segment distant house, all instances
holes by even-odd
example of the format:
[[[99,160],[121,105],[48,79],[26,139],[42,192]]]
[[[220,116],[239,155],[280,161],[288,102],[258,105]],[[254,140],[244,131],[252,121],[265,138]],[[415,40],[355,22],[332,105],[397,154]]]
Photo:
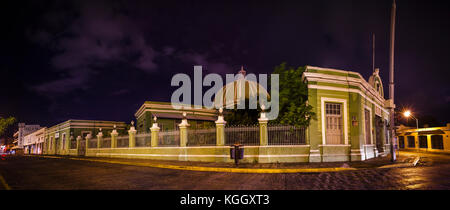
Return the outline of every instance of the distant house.
[[[431,152],[441,152],[450,153],[450,137],[449,139],[450,131],[450,123],[448,123],[447,126],[443,127],[417,128],[406,127],[400,126],[396,132],[398,137],[397,142],[398,140],[399,149],[406,150],[415,150]]]
[[[70,155],[68,154],[76,155],[77,153],[76,148],[72,146],[75,145],[71,143],[77,140],[75,139],[79,136],[85,139],[89,134],[95,138],[100,128],[105,137],[109,136],[111,131],[116,127],[117,131],[123,135],[126,133],[126,126],[125,122],[111,121],[89,120],[68,120],[66,121],[48,128],[45,130],[44,141],[43,154],[47,154]]]
[[[18,130],[15,134],[14,132],[14,139],[13,143],[14,145],[11,149],[17,154],[21,154],[23,153],[24,145],[24,137],[29,134],[37,130],[41,129],[40,125],[27,125],[24,123],[19,123],[18,126]]]
[[[199,109],[189,108],[177,109],[173,108],[171,103],[167,102],[160,102],[146,101],[139,109],[135,114],[136,120],[136,129],[138,133],[146,133],[150,132],[150,128],[154,121],[154,117],[157,117],[157,122],[162,131],[176,130],[178,129],[178,125],[181,121],[183,112],[187,112],[187,118],[189,121],[191,129],[198,129],[214,127],[215,126],[214,121],[217,120],[217,110],[203,108]],[[185,105],[185,107],[191,107],[191,105]]]
[[[43,147],[46,128],[47,127],[45,127],[29,134],[24,137],[24,153],[27,154],[42,154]]]

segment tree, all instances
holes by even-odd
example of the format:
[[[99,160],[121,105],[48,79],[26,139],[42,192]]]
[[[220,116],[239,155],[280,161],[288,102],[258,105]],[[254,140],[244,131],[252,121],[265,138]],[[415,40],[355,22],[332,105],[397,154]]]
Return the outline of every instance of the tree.
[[[312,106],[308,105],[307,102],[308,95],[307,84],[302,81],[302,75],[305,70],[305,67],[300,67],[296,68],[287,66],[285,62],[274,68],[273,74],[279,74],[279,113],[278,118],[269,122],[271,124],[281,124],[292,125],[300,127],[305,127],[309,125],[311,119],[315,119],[316,115],[312,111]],[[260,111],[260,107],[258,102],[258,110],[253,110],[247,109],[241,110],[235,109],[226,112],[225,118],[229,125],[240,125],[257,124]],[[248,105],[248,100],[245,101],[246,105]]]
[[[302,75],[306,68],[304,67],[288,67],[285,62],[275,67],[274,74],[279,74],[279,106],[280,110],[278,118],[270,122],[271,123],[292,125],[301,127],[305,127],[309,125],[311,119],[315,119],[316,116],[314,112],[312,112],[312,105],[307,104],[308,94],[307,84],[301,80]]]
[[[235,108],[231,110],[225,110],[225,115],[224,113],[225,121],[226,119],[228,125],[253,125],[258,123],[259,113],[260,113],[259,102],[257,106],[259,108],[257,109],[248,109],[249,105],[249,100],[247,99],[242,103],[245,103],[247,108],[245,109],[239,109]]]
[[[3,136],[9,127],[15,123],[16,122],[16,118],[15,117],[11,117],[5,118],[0,117],[0,136]]]

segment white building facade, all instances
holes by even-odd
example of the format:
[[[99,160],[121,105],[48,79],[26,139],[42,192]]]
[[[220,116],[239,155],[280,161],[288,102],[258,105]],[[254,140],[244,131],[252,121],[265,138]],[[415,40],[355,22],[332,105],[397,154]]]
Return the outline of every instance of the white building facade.
[[[18,126],[18,140],[17,147],[23,149],[24,147],[24,138],[25,136],[38,130],[41,129],[40,125],[27,125],[24,123],[19,123]]]
[[[26,154],[42,154],[43,146],[44,142],[44,138],[46,130],[46,128],[45,127],[36,131],[25,136],[24,137],[23,146],[25,155]]]

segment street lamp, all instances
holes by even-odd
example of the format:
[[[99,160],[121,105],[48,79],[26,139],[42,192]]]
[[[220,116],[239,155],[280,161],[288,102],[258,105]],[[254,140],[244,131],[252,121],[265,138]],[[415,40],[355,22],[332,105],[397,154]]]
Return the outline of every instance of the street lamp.
[[[410,116],[416,120],[416,127],[418,130],[418,119],[412,115],[412,113],[408,110],[404,112],[403,115],[408,118],[409,116],[410,118]]]

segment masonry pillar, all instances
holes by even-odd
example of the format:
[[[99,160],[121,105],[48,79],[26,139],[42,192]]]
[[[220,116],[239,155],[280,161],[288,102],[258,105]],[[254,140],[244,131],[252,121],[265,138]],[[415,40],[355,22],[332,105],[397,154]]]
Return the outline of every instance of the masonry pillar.
[[[92,136],[89,132],[89,134],[87,134],[86,138],[86,142],[85,145],[86,149],[85,152],[86,150],[85,156],[87,156],[87,152],[89,148],[89,142],[92,138]]]
[[[156,122],[157,118],[155,115],[154,120],[154,122],[151,128],[150,127],[151,133],[151,147],[157,147],[158,145],[158,141],[160,128],[159,128],[157,123]]]
[[[117,139],[118,133],[116,129],[116,125],[114,125],[114,128],[112,132],[111,133],[111,148],[116,148],[117,146]]]
[[[268,119],[266,116],[266,114],[264,108],[265,108],[264,105],[261,105],[261,109],[262,109],[260,118],[258,119],[259,123],[260,131],[260,146],[267,146],[268,144],[268,136],[267,125],[269,120]]]
[[[226,122],[224,119],[223,113],[223,109],[221,107],[219,110],[219,114],[218,119],[219,120],[215,121],[216,125],[216,146],[224,146],[225,144],[225,130],[224,130]]]
[[[97,135],[97,148],[101,148],[102,138],[103,140],[102,127],[101,129],[100,127],[99,132]]]
[[[129,147],[131,148],[135,147],[136,138],[136,134],[137,130],[136,132],[134,125],[134,121],[131,121],[131,126],[128,132],[129,136]]]
[[[179,125],[180,133],[180,147],[186,147],[188,135],[187,137],[187,127],[190,126],[187,121],[186,112],[184,112],[182,121]]]
[[[69,149],[71,149],[72,142],[74,138],[73,135],[73,134],[71,131],[71,135],[70,135],[67,147]]]
[[[82,139],[82,137],[81,136],[77,136],[76,143],[77,155],[78,153],[78,151],[80,147],[80,142]]]

